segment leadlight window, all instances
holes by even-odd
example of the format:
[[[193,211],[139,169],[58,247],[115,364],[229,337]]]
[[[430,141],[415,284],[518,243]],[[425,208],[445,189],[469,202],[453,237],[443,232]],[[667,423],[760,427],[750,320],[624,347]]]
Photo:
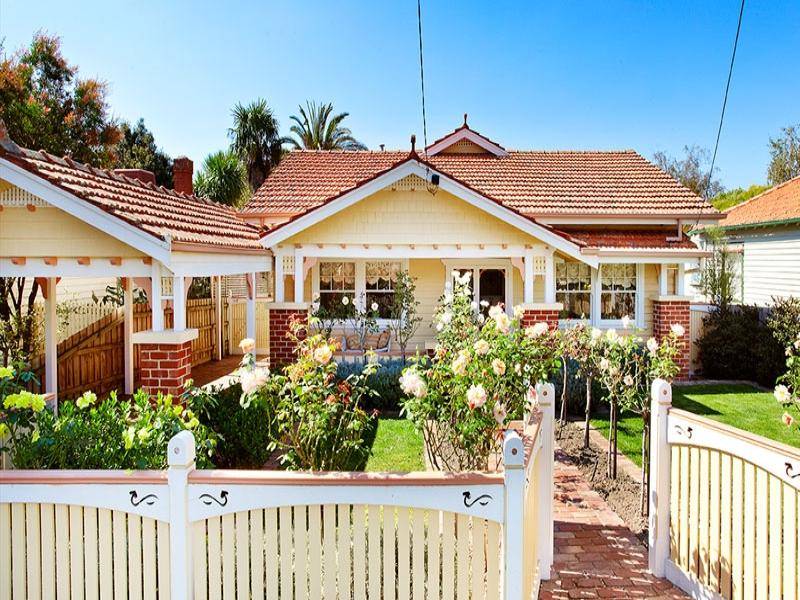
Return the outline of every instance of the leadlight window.
[[[637,279],[637,269],[635,264],[611,264],[601,265],[600,276],[601,297],[600,302],[601,312],[600,316],[601,320],[617,320],[626,316],[633,319],[636,313]]]
[[[555,266],[556,272],[556,301],[563,304],[559,319],[589,319],[591,315],[591,268],[584,263],[572,262],[557,262]]]
[[[319,268],[320,275],[319,286],[319,297],[320,307],[332,312],[337,312],[341,311],[343,297],[348,296],[348,306],[352,306],[355,296],[356,281],[355,272],[355,262],[321,262]]]
[[[376,261],[374,262],[366,262],[365,268],[367,308],[371,309],[374,303],[378,305],[378,318],[391,318],[391,307],[398,273],[402,270],[402,262],[386,261]]]

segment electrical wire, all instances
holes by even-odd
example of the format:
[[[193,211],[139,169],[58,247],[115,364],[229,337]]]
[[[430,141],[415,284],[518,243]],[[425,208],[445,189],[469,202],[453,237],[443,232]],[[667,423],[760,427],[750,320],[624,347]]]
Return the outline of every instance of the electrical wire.
[[[736,34],[734,42],[727,80],[722,108],[716,138],[712,160],[705,187],[705,195],[707,198],[715,165],[726,109],[736,54],[745,4],[745,0],[742,0],[739,13]]]
[[[423,39],[422,28],[421,5],[421,0],[417,0],[418,26],[419,48],[419,61],[421,86],[422,108],[423,132],[423,141],[424,143],[423,152],[425,152],[427,148],[427,131],[426,116],[425,93],[424,67],[423,58]]]

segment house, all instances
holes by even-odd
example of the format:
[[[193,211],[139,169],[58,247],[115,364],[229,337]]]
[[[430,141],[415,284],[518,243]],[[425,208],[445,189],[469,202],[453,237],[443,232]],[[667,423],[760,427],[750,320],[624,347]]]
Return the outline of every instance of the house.
[[[683,287],[684,271],[705,254],[683,232],[686,223],[715,223],[721,215],[709,204],[634,151],[511,151],[469,127],[465,119],[463,125],[420,151],[413,140],[409,151],[290,151],[240,213],[250,223],[267,229],[260,242],[274,254],[275,301],[270,314],[270,353],[279,351],[288,316],[304,314],[310,302],[331,306],[347,295],[358,302],[377,303],[384,318],[396,271],[403,269],[416,279],[417,295],[425,320],[411,346],[421,351],[432,347],[436,335],[430,319],[440,296],[450,287],[453,271],[471,271],[476,299],[513,307],[521,304],[526,311],[525,322],[544,321],[562,324],[584,319],[601,328],[620,327],[626,315],[648,334],[663,335],[674,321],[682,324],[688,333],[689,310]],[[689,366],[687,355],[682,360],[685,375]]]
[[[156,186],[146,172],[115,172],[90,167],[70,159],[21,148],[9,138],[4,124],[0,120],[0,277],[23,277],[37,280],[45,297],[45,391],[57,393],[58,374],[56,327],[56,301],[59,283],[66,279],[124,281],[126,297],[123,351],[113,355],[115,359],[124,353],[125,393],[132,393],[134,384],[133,362],[134,344],[139,345],[140,385],[152,391],[180,392],[191,368],[191,343],[198,335],[198,330],[186,327],[186,294],[193,277],[216,277],[218,287],[222,276],[246,275],[252,291],[255,274],[270,270],[270,254],[259,242],[260,230],[242,221],[233,209],[192,195],[191,162],[186,158],[176,159],[175,191]],[[132,295],[134,284],[146,290],[152,309],[151,328],[134,333]],[[255,338],[255,296],[252,292],[247,306],[247,333]],[[166,324],[163,309],[168,303],[172,309],[172,325]]]
[[[740,298],[743,303],[764,306],[771,305],[773,297],[800,297],[800,176],[772,188],[726,211],[719,225],[726,236],[730,249],[738,254],[741,287]]]

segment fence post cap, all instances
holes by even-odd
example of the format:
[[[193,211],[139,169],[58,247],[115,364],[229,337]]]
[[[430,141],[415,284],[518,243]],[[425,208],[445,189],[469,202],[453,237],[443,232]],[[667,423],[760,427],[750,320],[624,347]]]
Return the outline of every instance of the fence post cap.
[[[505,431],[503,446],[503,459],[505,468],[514,467],[521,467],[524,463],[524,446],[521,437],[517,431],[511,430]]]
[[[535,386],[537,392],[539,406],[554,406],[555,389],[553,383],[539,383]]]
[[[660,405],[672,405],[672,391],[670,383],[663,379],[657,378],[652,382],[651,389],[651,397],[652,401]]]
[[[193,434],[189,430],[185,430],[172,437],[168,444],[168,465],[172,467],[175,466],[183,467],[191,465],[194,461],[196,456],[195,441]]]

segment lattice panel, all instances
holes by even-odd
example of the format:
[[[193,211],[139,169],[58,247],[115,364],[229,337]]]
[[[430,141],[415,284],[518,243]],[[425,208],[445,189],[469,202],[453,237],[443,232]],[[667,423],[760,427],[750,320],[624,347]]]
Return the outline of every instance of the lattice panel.
[[[546,256],[533,256],[533,271],[534,275],[544,275],[546,270]]]
[[[294,256],[283,256],[282,258],[283,264],[284,274],[294,274],[294,269],[295,261]]]
[[[49,206],[45,201],[27,191],[14,186],[4,190],[0,185],[0,205],[7,207],[25,207],[28,205],[33,205],[39,207],[45,207]]]
[[[390,189],[394,191],[405,191],[426,190],[426,181],[416,175],[410,175],[391,184]]]
[[[463,139],[452,144],[440,152],[443,154],[488,154],[487,150],[467,139]]]

